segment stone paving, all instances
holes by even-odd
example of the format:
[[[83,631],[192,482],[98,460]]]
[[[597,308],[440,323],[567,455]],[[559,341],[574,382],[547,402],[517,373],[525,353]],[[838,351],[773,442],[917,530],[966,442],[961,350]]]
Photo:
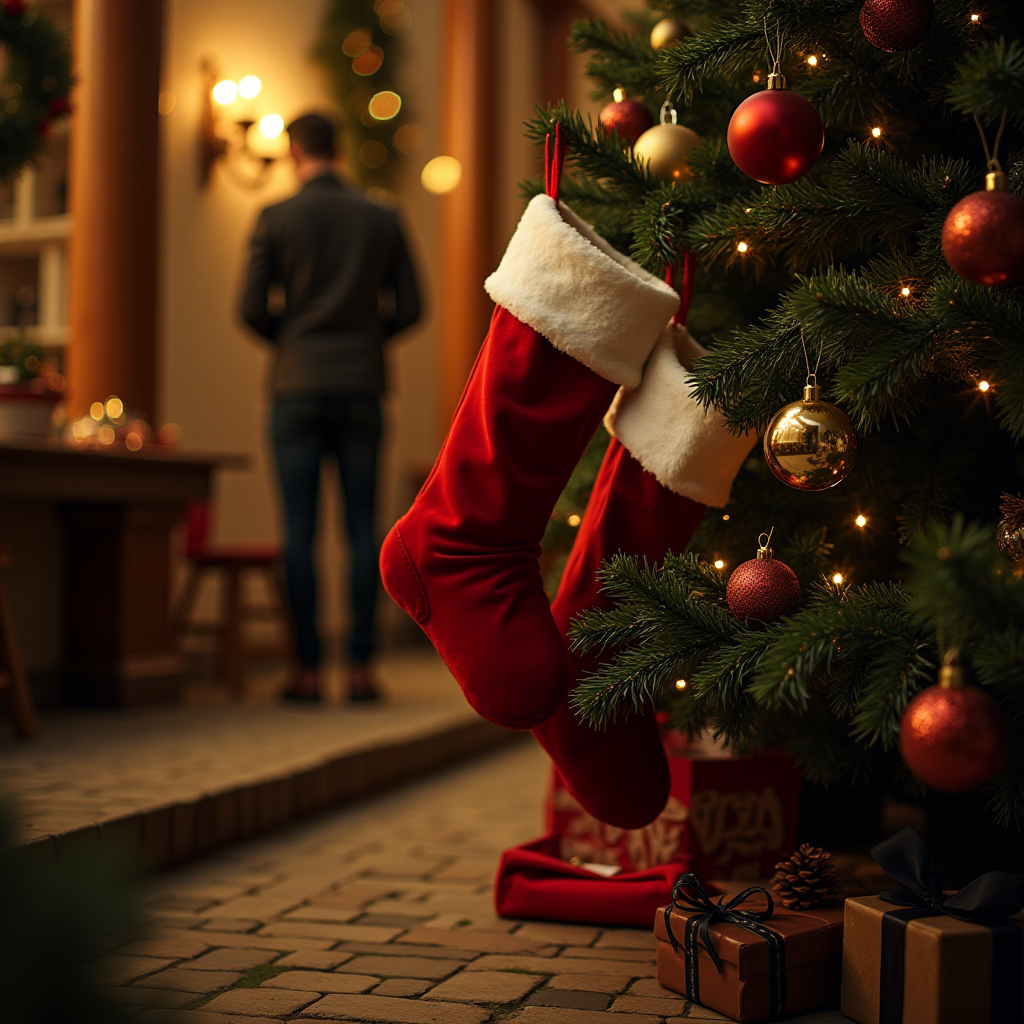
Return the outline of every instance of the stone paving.
[[[383,656],[378,667],[388,702],[375,706],[338,704],[336,700],[321,707],[284,706],[274,699],[283,679],[281,672],[252,681],[246,701],[230,704],[219,689],[194,687],[181,704],[120,710],[74,709],[41,715],[39,736],[30,740],[16,739],[0,724],[0,773],[4,795],[15,798],[22,813],[22,842],[33,842],[124,819],[157,808],[186,804],[210,794],[291,776],[311,766],[358,751],[441,733],[480,720],[466,704],[457,685],[433,650]]]
[[[654,940],[649,931],[501,920],[493,911],[491,887],[500,851],[540,834],[548,761],[537,747],[526,741],[413,785],[157,877],[147,899],[152,924],[148,937],[116,949],[99,963],[103,978],[139,1024],[267,1024],[271,1021],[337,1020],[405,1024],[470,1024],[510,1019],[530,1024],[683,1024],[684,1020],[721,1021],[727,1019],[660,987],[655,980]],[[836,1010],[795,1018],[805,1024],[837,1024],[845,1020]]]

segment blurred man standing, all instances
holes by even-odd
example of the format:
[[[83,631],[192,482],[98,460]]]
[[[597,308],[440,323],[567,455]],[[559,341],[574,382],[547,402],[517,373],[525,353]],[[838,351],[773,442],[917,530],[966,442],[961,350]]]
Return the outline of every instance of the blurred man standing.
[[[382,429],[380,396],[385,387],[384,341],[418,321],[421,302],[414,272],[397,215],[344,187],[335,174],[335,134],[332,122],[319,114],[306,114],[288,125],[290,151],[302,189],[292,198],[262,210],[253,236],[242,311],[246,323],[276,346],[272,388],[271,436],[281,486],[286,532],[285,569],[294,624],[299,672],[285,696],[310,702],[320,699],[321,646],[316,624],[316,581],[312,556],[322,456],[335,458],[344,495],[345,518],[351,545],[351,602],[352,610],[350,700],[373,700],[378,696],[369,669],[374,643],[374,620],[379,577],[375,516],[378,455]],[[270,300],[273,289],[283,290],[283,309]]]

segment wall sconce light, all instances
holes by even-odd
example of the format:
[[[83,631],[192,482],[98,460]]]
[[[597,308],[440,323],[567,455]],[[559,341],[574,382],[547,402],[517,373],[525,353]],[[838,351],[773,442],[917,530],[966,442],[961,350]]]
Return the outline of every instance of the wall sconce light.
[[[262,82],[256,75],[247,75],[239,80],[221,79],[211,61],[204,61],[202,65],[204,92],[199,171],[201,185],[208,184],[215,164],[221,159],[233,180],[246,187],[257,188],[265,183],[273,163],[287,152],[284,119],[276,113],[265,114],[257,120],[252,114],[251,106],[240,110],[243,116],[231,117],[228,109],[241,101],[253,101],[261,92]]]

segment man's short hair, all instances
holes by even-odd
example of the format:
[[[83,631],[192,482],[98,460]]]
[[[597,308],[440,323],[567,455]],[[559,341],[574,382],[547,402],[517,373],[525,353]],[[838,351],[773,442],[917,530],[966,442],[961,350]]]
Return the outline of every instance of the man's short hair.
[[[335,144],[335,129],[333,123],[325,116],[315,113],[310,113],[301,116],[292,121],[287,128],[290,141],[295,145],[308,157],[316,159],[331,159],[336,155]]]

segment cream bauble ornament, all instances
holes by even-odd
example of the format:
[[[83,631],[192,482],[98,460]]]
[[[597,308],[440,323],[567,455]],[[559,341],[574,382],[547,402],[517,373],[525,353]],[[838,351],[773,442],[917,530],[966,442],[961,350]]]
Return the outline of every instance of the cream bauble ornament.
[[[694,131],[677,123],[677,112],[667,101],[661,108],[660,123],[652,127],[639,136],[634,145],[633,152],[639,162],[648,165],[651,174],[666,181],[682,181],[691,178],[693,173],[689,166],[689,158],[694,148],[701,144],[702,140]]]
[[[652,30],[650,37],[650,44],[655,51],[680,41],[692,33],[688,25],[676,19],[666,18],[658,22]]]

